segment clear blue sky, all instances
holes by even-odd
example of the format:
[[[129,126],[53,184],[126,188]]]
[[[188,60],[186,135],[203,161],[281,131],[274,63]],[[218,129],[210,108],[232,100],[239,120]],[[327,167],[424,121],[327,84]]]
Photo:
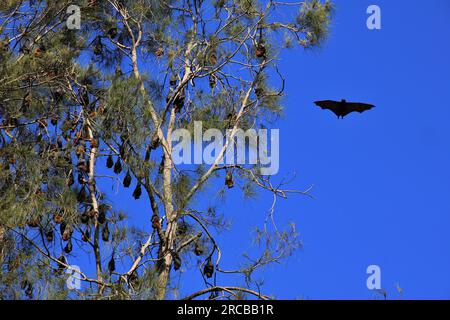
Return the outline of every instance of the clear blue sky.
[[[336,0],[336,11],[329,39],[322,49],[308,52],[296,50],[281,55],[280,68],[286,78],[286,117],[278,122],[281,139],[281,158],[279,178],[297,172],[296,187],[304,188],[313,183],[315,200],[300,197],[278,202],[277,216],[280,224],[295,221],[305,247],[284,263],[269,268],[259,277],[265,280],[265,291],[280,298],[333,299],[372,299],[374,295],[366,287],[366,267],[374,263],[381,267],[382,283],[390,298],[399,298],[394,284],[398,283],[404,290],[403,299],[450,299],[450,35],[450,1],[434,0],[423,2],[401,0],[391,1],[359,1]],[[221,239],[226,262],[231,267],[238,257],[236,247],[247,248],[239,239],[246,234],[249,247],[251,238],[249,233],[257,220],[262,222],[270,203],[270,197],[260,196],[257,201],[240,202],[241,197],[236,189],[235,203],[229,205],[225,211],[233,216],[233,230]],[[368,113],[351,115],[340,121],[330,112],[321,110],[312,104],[315,99],[342,99],[374,103],[377,107]],[[378,4],[382,11],[382,30],[372,32],[366,28],[366,8],[371,4]],[[185,286],[186,293],[190,288],[189,281]]]
[[[382,284],[391,298],[396,298],[395,282],[404,289],[404,298],[450,298],[450,124],[450,2],[446,0],[416,1],[359,1],[337,0],[330,38],[320,51],[304,53],[296,51],[282,56],[281,69],[287,77],[286,118],[279,122],[281,134],[281,174],[298,171],[298,187],[314,184],[315,200],[293,198],[280,203],[278,216],[296,221],[304,243],[304,249],[284,265],[276,266],[266,273],[266,288],[283,298],[303,297],[321,299],[370,299],[374,295],[366,289],[366,267],[371,264],[380,265],[382,273]],[[311,102],[318,99],[342,99],[374,103],[378,108],[363,114],[353,114],[339,121],[329,112],[314,107]],[[365,27],[366,9],[370,4],[378,4],[382,11],[382,30],[370,31]],[[239,214],[253,215],[264,208],[255,203]]]
[[[313,194],[317,199],[291,196],[288,200],[279,201],[276,214],[280,227],[294,220],[305,247],[280,265],[275,265],[256,275],[265,281],[264,292],[283,299],[371,299],[375,296],[366,287],[366,268],[373,263],[381,267],[383,288],[388,292],[388,298],[399,298],[395,288],[396,282],[404,289],[404,299],[450,299],[450,36],[450,4],[448,0],[413,1],[399,0],[393,1],[335,0],[336,10],[329,39],[320,50],[309,51],[295,50],[284,53],[280,58],[280,69],[286,79],[285,117],[273,126],[280,129],[280,172],[276,179],[296,173],[297,177],[291,186],[302,189],[314,183]],[[244,201],[239,189],[233,188],[223,211],[234,223],[231,230],[220,236],[224,268],[234,268],[241,260],[240,251],[251,248],[251,232],[255,225],[262,225],[271,201],[270,194],[261,193],[257,200]],[[352,114],[339,121],[330,111],[323,111],[313,105],[314,100],[343,98],[376,104],[376,108],[363,114]],[[148,220],[147,200],[134,202],[129,195],[122,198],[122,194],[112,201],[135,216]],[[371,4],[380,5],[382,12],[382,30],[371,31],[366,28],[366,8]],[[183,280],[181,292],[186,293],[203,288],[199,272]],[[221,275],[219,284],[242,284]]]

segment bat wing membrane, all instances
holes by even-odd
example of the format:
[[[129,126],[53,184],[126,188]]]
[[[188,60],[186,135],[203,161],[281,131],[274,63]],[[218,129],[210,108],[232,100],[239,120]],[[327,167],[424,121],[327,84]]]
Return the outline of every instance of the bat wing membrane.
[[[323,109],[327,109],[331,111],[339,117],[340,116],[344,117],[349,114],[353,112],[357,112],[361,113],[367,110],[374,108],[375,106],[370,104],[353,102],[339,102],[331,100],[324,100],[320,101],[315,101],[314,103]]]
[[[361,113],[367,110],[369,110],[375,107],[374,105],[362,103],[347,103],[346,108],[347,114],[353,112],[357,112]]]
[[[315,104],[323,109],[327,109],[338,115],[339,102],[338,102],[331,100],[325,100],[321,101],[316,101],[314,102]]]

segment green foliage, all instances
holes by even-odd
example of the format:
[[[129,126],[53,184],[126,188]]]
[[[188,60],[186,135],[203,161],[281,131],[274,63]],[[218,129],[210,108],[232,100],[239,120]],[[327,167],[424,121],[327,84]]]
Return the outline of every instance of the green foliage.
[[[276,66],[280,48],[293,46],[294,38],[305,48],[319,44],[326,37],[332,8],[330,2],[306,1],[300,6],[285,6],[278,2],[251,0],[219,0],[197,3],[200,7],[193,11],[190,1],[141,0],[111,1],[80,0],[76,1],[8,1],[0,2],[0,268],[0,299],[144,299],[163,298],[167,288],[176,287],[169,276],[192,268],[188,261],[194,260],[200,264],[218,259],[218,236],[231,225],[215,205],[223,204],[232,185],[224,186],[223,181],[227,172],[232,172],[237,187],[249,198],[257,196],[256,186],[268,185],[255,166],[213,171],[209,174],[209,166],[203,164],[188,168],[174,166],[171,162],[171,150],[161,142],[161,133],[168,141],[173,130],[181,127],[193,132],[193,121],[202,121],[203,129],[247,129],[264,127],[281,115],[284,81]],[[270,231],[266,225],[256,233],[259,257],[239,271],[248,281],[256,268],[287,257],[298,246],[296,231]],[[127,195],[126,187],[130,187],[130,203],[139,198],[148,204],[146,225],[137,224],[133,204],[124,212],[116,208],[116,192]],[[83,270],[83,286],[78,291],[68,291],[66,265],[76,264],[81,261],[91,262]],[[66,26],[66,7],[70,4],[80,5],[83,14],[81,30],[69,30]],[[281,20],[278,10],[293,10],[299,14],[296,21]]]
[[[324,39],[328,32],[328,28],[331,15],[333,11],[333,7],[330,1],[326,1],[322,4],[320,0],[309,0],[304,3],[297,17],[297,22],[300,27],[306,34],[306,39],[309,45],[315,45],[319,44]]]

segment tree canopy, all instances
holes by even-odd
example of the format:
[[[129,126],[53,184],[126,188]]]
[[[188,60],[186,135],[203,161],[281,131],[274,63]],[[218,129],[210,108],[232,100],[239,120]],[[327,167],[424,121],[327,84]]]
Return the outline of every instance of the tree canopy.
[[[261,173],[261,165],[224,165],[220,160],[239,129],[269,128],[282,112],[282,99],[285,81],[277,66],[279,54],[283,49],[310,48],[320,45],[326,36],[332,12],[331,2],[315,0],[295,2],[244,0],[139,0],[75,1],[7,0],[0,3],[0,265],[0,298],[64,299],[70,296],[85,299],[169,299],[168,290],[177,286],[170,279],[189,257],[197,257],[206,288],[186,298],[268,298],[251,276],[255,270],[290,255],[300,245],[294,225],[284,230],[276,226],[273,217],[276,199],[308,192],[288,189]],[[245,195],[251,196],[259,189],[275,199],[269,218],[262,213],[263,228],[256,230],[260,247],[244,266],[236,266],[236,270],[224,270],[219,263],[222,255],[218,232],[228,224],[218,207],[201,202],[206,188],[221,188],[223,193],[233,186],[240,187]],[[174,130],[181,128],[194,131],[194,121],[202,121],[203,129],[215,128],[232,132],[212,165],[177,166],[173,161]],[[133,214],[115,209],[111,187],[119,184],[133,189],[133,198],[149,200],[147,224],[137,224]],[[71,291],[66,285],[68,267],[88,263],[88,268],[75,272],[82,282],[82,288]],[[67,21],[72,18],[71,5],[80,7],[81,29],[68,28]],[[246,285],[241,287],[225,285],[228,274],[242,274]]]

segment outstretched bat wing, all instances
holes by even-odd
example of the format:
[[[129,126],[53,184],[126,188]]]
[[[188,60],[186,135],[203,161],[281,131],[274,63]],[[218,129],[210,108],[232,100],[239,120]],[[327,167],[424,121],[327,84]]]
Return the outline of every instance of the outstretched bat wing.
[[[330,110],[338,116],[340,116],[339,109],[340,103],[332,100],[325,100],[321,101],[316,101],[314,102],[315,104],[323,109],[327,109]]]
[[[346,107],[345,108],[346,114],[353,112],[357,112],[361,113],[367,110],[369,110],[375,107],[374,105],[363,103],[346,103]]]
[[[353,102],[346,102],[345,100],[339,101],[341,102],[330,100],[324,100],[322,101],[317,101],[313,102],[318,106],[319,106],[323,109],[327,109],[330,110],[339,117],[344,117],[349,114],[353,112],[359,112],[361,113],[367,110],[374,108],[375,106],[370,104]]]

